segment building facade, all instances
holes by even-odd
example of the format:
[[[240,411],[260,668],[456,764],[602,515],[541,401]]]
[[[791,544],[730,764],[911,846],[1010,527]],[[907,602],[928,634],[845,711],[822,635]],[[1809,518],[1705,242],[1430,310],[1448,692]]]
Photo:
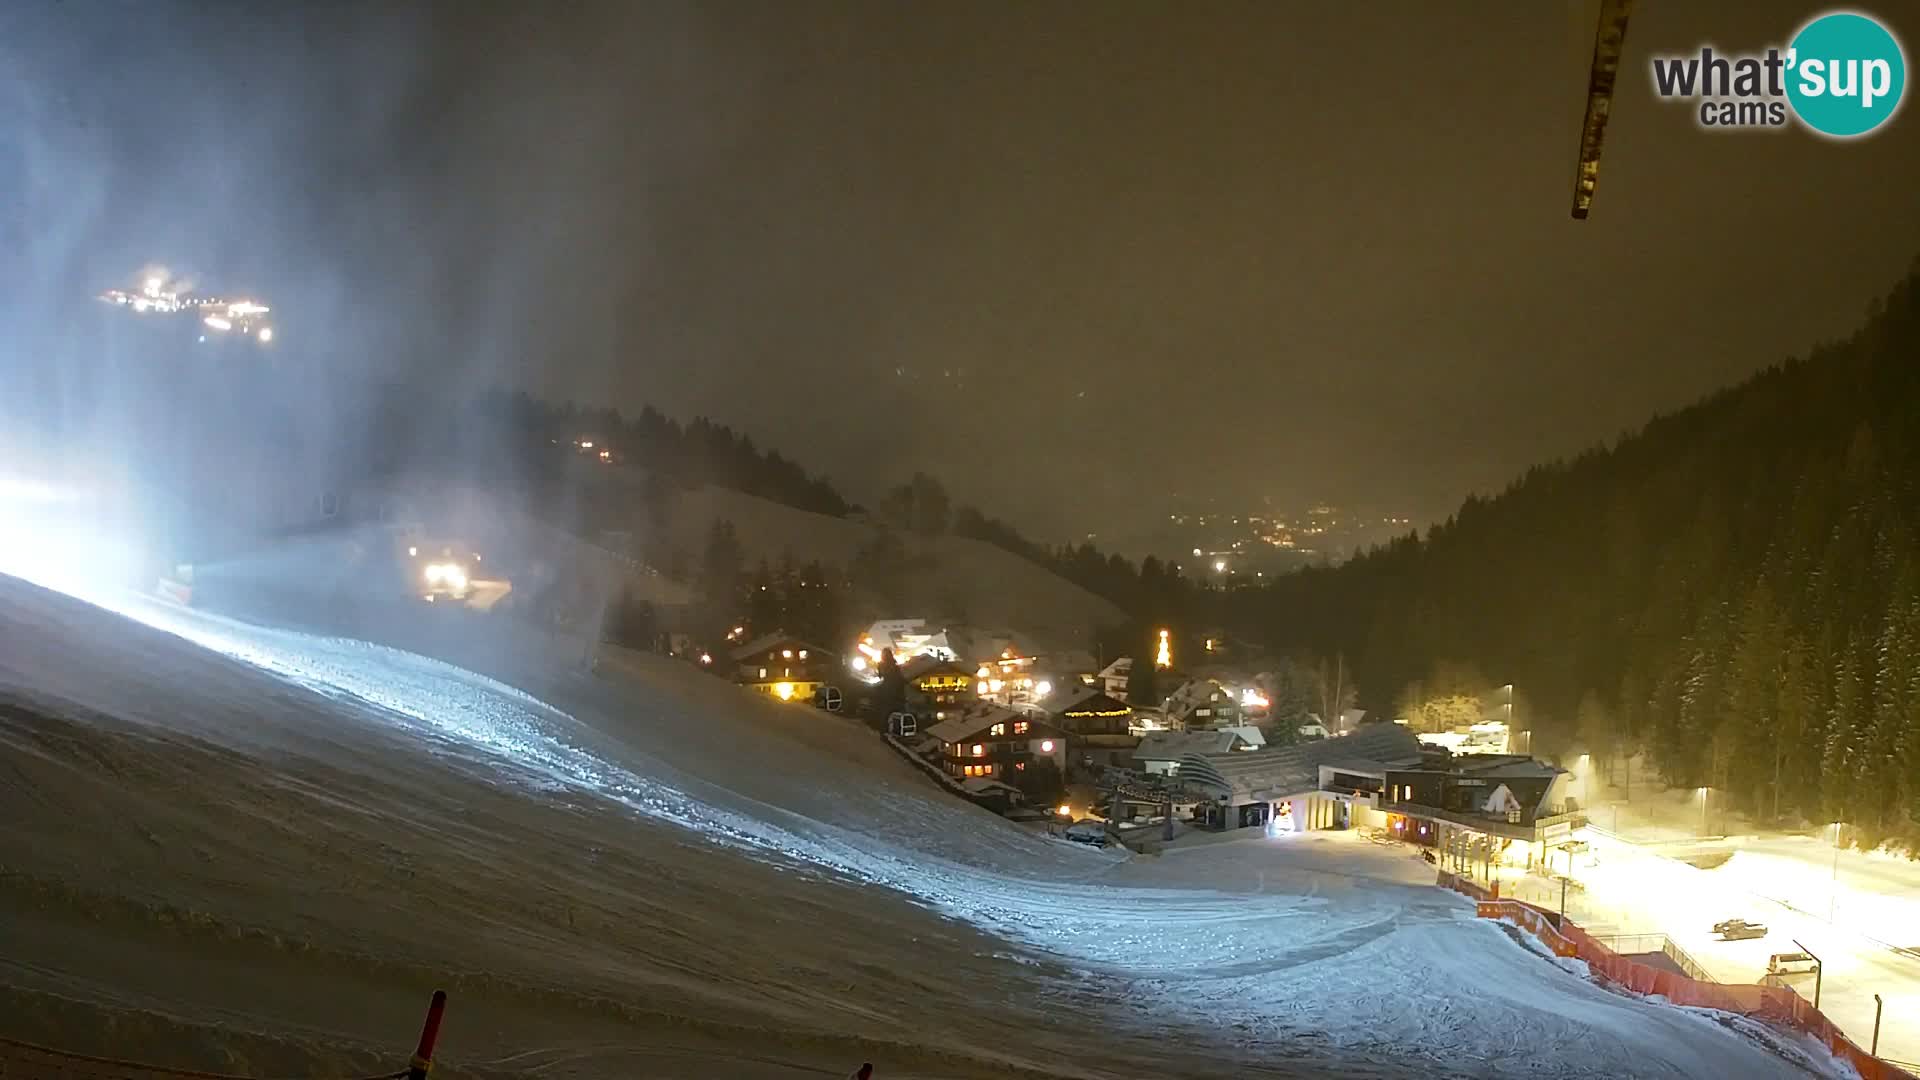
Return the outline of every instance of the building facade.
[[[1050,761],[1064,778],[1068,759],[1068,737],[1043,718],[992,705],[977,703],[926,730],[926,735],[938,741],[940,767],[949,775],[959,779],[987,778],[1014,784],[1039,761]]]
[[[1080,770],[1097,770],[1109,766],[1125,768],[1129,766],[1141,739],[1131,733],[1132,709],[1126,704],[1090,686],[1077,685],[1057,692],[1046,704],[1046,716],[1055,728],[1066,733],[1074,744],[1071,765]]]
[[[783,701],[811,702],[815,691],[828,685],[837,674],[838,658],[830,651],[792,635],[777,631],[749,642],[733,650],[730,657],[735,667],[735,681],[743,686]]]

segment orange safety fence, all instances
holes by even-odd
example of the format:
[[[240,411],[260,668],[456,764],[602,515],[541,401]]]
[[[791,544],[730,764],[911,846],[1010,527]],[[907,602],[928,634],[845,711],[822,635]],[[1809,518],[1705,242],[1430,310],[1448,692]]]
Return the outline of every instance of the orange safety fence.
[[[0,1036],[0,1080],[247,1080],[233,1075],[150,1064],[69,1052]],[[364,1080],[424,1080],[432,1066],[433,1054],[446,1001],[444,991],[434,992],[417,1047],[405,1068]]]
[[[1498,899],[1497,891],[1491,891],[1467,878],[1443,870],[1439,874],[1439,884],[1479,901]]]
[[[1475,898],[1478,917],[1503,920],[1528,931],[1557,955],[1583,959],[1593,976],[1641,995],[1657,995],[1679,1005],[1709,1008],[1758,1018],[1805,1032],[1822,1042],[1834,1056],[1849,1064],[1863,1080],[1913,1080],[1913,1074],[1862,1049],[1806,1000],[1787,986],[1714,983],[1643,964],[1614,952],[1566,918],[1519,901],[1492,899],[1483,888],[1449,873],[1442,873],[1437,884]]]

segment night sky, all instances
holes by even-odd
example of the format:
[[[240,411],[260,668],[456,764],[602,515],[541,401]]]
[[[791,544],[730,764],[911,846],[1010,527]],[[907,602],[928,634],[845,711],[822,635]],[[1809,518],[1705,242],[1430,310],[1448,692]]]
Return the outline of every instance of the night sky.
[[[1869,140],[1833,144],[1797,129],[1712,135],[1649,90],[1648,54],[1781,45],[1815,5],[1643,1],[1635,13],[1592,220],[1568,218],[1595,5],[960,3],[441,6],[17,4],[0,13],[0,182],[12,190],[6,265],[15,303],[127,283],[140,264],[164,261],[228,290],[258,289],[328,362],[511,383],[553,396],[717,418],[829,475],[857,500],[919,467],[1041,538],[1115,534],[1179,506],[1328,500],[1431,518],[1537,461],[1578,450],[1849,329],[1920,250],[1920,130],[1911,107]],[[1881,4],[1910,45],[1920,41],[1920,19]]]

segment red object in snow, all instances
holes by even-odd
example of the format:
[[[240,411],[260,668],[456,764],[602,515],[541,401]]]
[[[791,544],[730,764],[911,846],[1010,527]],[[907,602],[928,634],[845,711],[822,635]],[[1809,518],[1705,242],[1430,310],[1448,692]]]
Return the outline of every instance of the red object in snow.
[[[431,997],[429,1009],[415,1054],[410,1062],[407,1077],[411,1080],[424,1080],[431,1068],[432,1060],[447,999],[446,992],[437,989]]]

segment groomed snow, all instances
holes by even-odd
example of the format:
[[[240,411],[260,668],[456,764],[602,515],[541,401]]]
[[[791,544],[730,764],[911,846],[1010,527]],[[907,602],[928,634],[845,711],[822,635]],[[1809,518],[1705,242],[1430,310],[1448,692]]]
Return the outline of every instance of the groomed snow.
[[[0,1034],[185,1065],[285,1074],[394,1065],[433,985],[453,993],[439,1076],[822,1076],[873,1059],[881,1076],[1799,1076],[1832,1060],[1764,1046],[1726,1018],[1616,996],[1547,961],[1431,884],[1431,870],[1412,856],[1337,836],[1246,840],[1135,860],[1046,839],[946,796],[851,721],[759,700],[679,664],[626,655],[592,675],[515,672],[517,688],[432,659],[360,642],[261,628],[129,597],[115,605],[163,632],[10,579],[0,579],[0,951]]]

